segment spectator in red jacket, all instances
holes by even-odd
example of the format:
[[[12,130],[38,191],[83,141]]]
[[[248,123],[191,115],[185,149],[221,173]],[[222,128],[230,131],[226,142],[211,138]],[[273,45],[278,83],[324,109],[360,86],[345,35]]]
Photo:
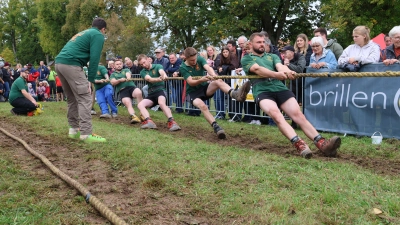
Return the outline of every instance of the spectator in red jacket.
[[[35,70],[33,66],[31,65],[33,64],[28,63],[27,65],[26,63],[27,70],[28,68],[29,74],[27,80],[28,83],[31,83],[34,90],[36,93],[36,81],[39,76],[39,72]]]

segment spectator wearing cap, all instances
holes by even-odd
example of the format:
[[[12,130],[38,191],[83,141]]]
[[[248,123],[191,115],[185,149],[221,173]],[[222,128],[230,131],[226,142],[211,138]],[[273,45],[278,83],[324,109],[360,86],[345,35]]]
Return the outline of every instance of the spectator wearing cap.
[[[35,70],[31,63],[27,63],[29,64],[26,64],[26,68],[27,68],[29,72],[29,77],[28,75],[27,81],[32,84],[32,86],[36,93],[36,81],[39,76],[39,72]]]
[[[9,96],[10,90],[11,76],[9,68],[10,70],[10,64],[7,62],[5,62],[3,67],[1,68],[2,72],[2,79],[3,81],[4,91],[3,95],[5,99],[6,102]]]
[[[153,63],[154,64],[160,64],[164,67],[163,68],[165,72],[168,68],[169,66],[169,62],[170,63],[168,58],[164,57],[165,56],[165,52],[163,48],[158,48],[155,50],[156,58]]]
[[[38,105],[35,99],[29,94],[28,89],[28,84],[27,80],[29,75],[29,70],[25,68],[23,68],[20,73],[20,77],[15,80],[11,88],[11,89],[8,101],[14,108],[9,111],[14,115],[18,115],[33,116],[33,113],[36,109]]]

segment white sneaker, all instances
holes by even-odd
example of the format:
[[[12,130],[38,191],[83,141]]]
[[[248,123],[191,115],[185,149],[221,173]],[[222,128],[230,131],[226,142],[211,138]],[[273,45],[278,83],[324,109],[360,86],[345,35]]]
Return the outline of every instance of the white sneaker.
[[[252,121],[248,124],[255,124],[255,120],[250,120]]]
[[[153,111],[157,111],[159,109],[159,105],[157,105],[151,108]]]
[[[92,110],[91,111],[91,115],[96,115],[97,114],[96,111]]]
[[[254,124],[257,125],[261,125],[261,121],[259,120],[254,120]]]

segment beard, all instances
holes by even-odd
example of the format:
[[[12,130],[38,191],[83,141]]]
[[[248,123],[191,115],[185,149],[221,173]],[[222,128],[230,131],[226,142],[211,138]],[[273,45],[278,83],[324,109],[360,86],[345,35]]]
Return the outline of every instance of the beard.
[[[263,54],[265,52],[265,48],[261,47],[257,49],[254,49],[253,47],[253,52],[257,53],[258,54]]]

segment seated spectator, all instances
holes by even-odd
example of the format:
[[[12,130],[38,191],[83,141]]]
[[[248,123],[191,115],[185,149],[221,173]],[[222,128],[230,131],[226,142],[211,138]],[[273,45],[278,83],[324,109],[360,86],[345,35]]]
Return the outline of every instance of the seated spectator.
[[[28,83],[28,93],[36,100],[37,100],[37,96],[33,88],[31,83]]]
[[[309,42],[308,37],[304,34],[299,34],[296,39],[296,43],[294,45],[295,52],[301,54],[305,56],[306,64],[306,66],[309,66],[311,54],[312,54],[312,49],[310,45],[308,44]]]
[[[18,115],[33,116],[36,109],[38,105],[36,101],[28,92],[27,80],[28,78],[29,73],[28,69],[24,68],[23,68],[20,73],[20,77],[14,81],[13,85],[12,85],[9,97],[9,101],[10,103],[14,108],[9,111],[14,115]]]
[[[382,62],[386,65],[390,65],[396,63],[398,63],[400,58],[400,26],[395,26],[390,30],[389,35],[392,41],[392,44],[386,48],[386,60],[385,60]]]
[[[43,84],[43,82],[39,82],[39,86],[38,86],[36,91],[37,91],[38,100],[40,101],[44,101],[45,99],[45,95],[46,89]]]
[[[43,86],[45,87],[45,91],[44,98],[45,96],[45,101],[48,101],[50,97],[50,87],[47,81],[43,81]]]
[[[353,31],[353,37],[354,43],[346,48],[343,52],[338,61],[339,66],[343,67],[347,64],[352,64],[355,66],[360,66],[364,64],[374,63],[375,62],[379,62],[380,56],[380,50],[378,45],[370,39],[370,31],[368,27],[364,26],[357,26]]]
[[[332,69],[336,69],[337,65],[337,62],[335,56],[330,50],[323,47],[324,43],[322,38],[320,37],[315,37],[311,39],[311,44],[313,52],[310,59],[310,67],[317,69],[325,68]]]

